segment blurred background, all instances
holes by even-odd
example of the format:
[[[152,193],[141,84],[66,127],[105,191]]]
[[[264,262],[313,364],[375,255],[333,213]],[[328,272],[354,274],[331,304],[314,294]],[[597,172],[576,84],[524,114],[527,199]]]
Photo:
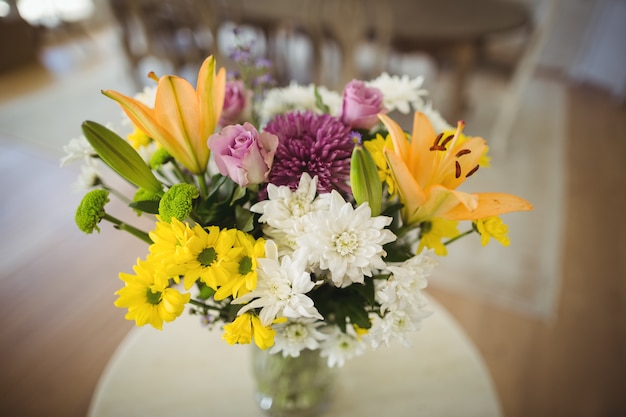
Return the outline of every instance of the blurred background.
[[[505,416],[626,416],[626,222],[622,214],[626,211],[626,0],[613,0],[0,0],[0,229],[2,233],[0,271],[0,416],[85,416],[97,381],[116,347],[133,326],[114,305],[118,271],[129,271],[146,246],[105,225],[98,237],[79,233],[72,218],[83,193],[74,186],[81,167],[58,165],[68,141],[79,136],[83,120],[119,124],[123,113],[99,91],[110,88],[131,96],[150,83],[147,72],[180,74],[193,81],[201,61],[214,53],[220,65],[233,68],[229,56],[235,40],[233,30],[253,42],[255,55],[271,58],[277,84],[317,82],[339,92],[349,79],[373,79],[383,72],[422,78],[430,102],[451,123],[464,118],[469,134],[485,137],[490,145],[494,167],[468,186],[473,190],[508,191],[532,201],[534,212],[507,216],[512,246],[482,248],[476,240],[456,243],[431,280],[427,293],[450,311],[479,350],[491,374]],[[407,125],[411,116],[397,115]]]

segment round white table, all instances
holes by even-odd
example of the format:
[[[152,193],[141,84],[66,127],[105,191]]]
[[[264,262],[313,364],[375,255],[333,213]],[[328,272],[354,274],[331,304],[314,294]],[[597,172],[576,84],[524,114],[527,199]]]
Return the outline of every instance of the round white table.
[[[146,416],[184,416],[255,417],[264,415],[253,400],[253,381],[251,375],[249,346],[231,346],[222,341],[220,332],[203,329],[196,316],[184,314],[174,322],[166,324],[161,332],[150,327],[134,328],[120,345],[107,366],[96,388],[89,411],[89,417]],[[351,360],[341,369],[337,394],[327,416],[366,417],[370,416],[477,417],[496,417],[502,415],[499,402],[484,362],[471,342],[448,313],[430,298],[433,315],[424,320],[422,329],[411,336],[412,347],[408,348],[400,344],[367,350],[365,354]]]

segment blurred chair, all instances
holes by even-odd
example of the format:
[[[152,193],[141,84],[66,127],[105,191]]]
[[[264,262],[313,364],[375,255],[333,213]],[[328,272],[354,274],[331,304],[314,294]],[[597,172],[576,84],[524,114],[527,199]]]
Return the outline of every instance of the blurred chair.
[[[217,31],[220,17],[216,11],[215,2],[210,0],[109,0],[111,11],[120,27],[122,45],[131,67],[136,70],[141,60],[147,57],[154,57],[170,64],[175,72],[179,72],[187,65],[199,65],[205,57],[211,54],[218,55],[217,38]]]
[[[284,55],[289,52],[281,49],[277,40],[278,35],[305,35],[312,45],[312,81],[322,83],[330,67],[324,60],[323,48],[330,42],[336,45],[340,53],[340,63],[339,74],[329,74],[339,86],[360,75],[355,62],[355,50],[360,43],[377,38],[385,31],[389,31],[391,15],[390,10],[385,2],[373,0],[234,0],[229,2],[230,14],[238,24],[249,25],[260,30],[266,39],[268,47],[268,57],[274,62],[279,79],[286,75],[290,57]],[[385,60],[380,59],[380,70]]]
[[[446,60],[451,61],[454,74],[454,78],[451,88],[451,107],[448,113],[451,120],[460,118],[466,103],[465,97],[468,77],[485,42],[489,39],[504,33],[522,29],[530,33],[533,23],[531,13],[525,5],[517,2],[504,0],[390,0],[387,4],[392,10],[392,24],[387,32],[389,49],[393,52],[405,54],[418,51],[428,53],[440,63]]]

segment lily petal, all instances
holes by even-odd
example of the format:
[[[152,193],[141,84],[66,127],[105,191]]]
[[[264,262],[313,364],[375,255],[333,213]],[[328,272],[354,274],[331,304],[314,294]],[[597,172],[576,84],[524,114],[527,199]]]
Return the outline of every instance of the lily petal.
[[[185,160],[190,161],[189,165],[185,164],[192,172],[197,173],[203,172],[206,167],[209,153],[205,137],[204,148],[196,146],[200,140],[200,114],[195,89],[187,80],[176,76],[164,76],[159,79],[155,102],[155,114],[158,122],[170,135],[174,142],[183,144],[182,148],[186,150]]]
[[[417,223],[437,217],[447,217],[446,213],[457,206],[464,206],[468,211],[476,208],[478,204],[478,199],[476,195],[454,190],[438,185],[434,185],[427,190],[428,200],[413,213],[408,213],[407,216],[408,223],[412,224]]]
[[[388,130],[392,140],[394,146],[394,150],[397,155],[404,161],[408,161],[410,149],[405,133],[399,125],[394,121],[386,115],[381,113],[382,114],[378,114],[379,119],[381,120]]]
[[[419,207],[425,203],[427,198],[425,193],[412,175],[407,166],[398,155],[389,149],[385,149],[384,152],[387,162],[391,170],[397,189],[401,196],[401,201],[405,204],[405,209],[409,212],[415,212]]]
[[[214,132],[222,112],[225,94],[226,82],[226,72],[223,67],[215,74],[216,63],[213,56],[209,56],[203,63],[199,71],[196,91],[197,91],[199,107],[202,118],[202,128],[201,126],[202,135],[206,140]]]
[[[478,205],[473,211],[464,205],[460,204],[447,212],[442,217],[451,220],[473,220],[480,219],[516,211],[528,211],[533,209],[532,204],[520,197],[511,194],[503,193],[486,192],[474,194],[478,197]]]
[[[167,151],[171,155],[176,159],[181,161],[184,165],[189,159],[188,154],[182,144],[177,141],[167,132],[162,129],[156,118],[154,110],[137,100],[112,90],[104,90],[102,94],[118,102],[127,116],[131,119],[132,123],[154,140],[160,143]]]

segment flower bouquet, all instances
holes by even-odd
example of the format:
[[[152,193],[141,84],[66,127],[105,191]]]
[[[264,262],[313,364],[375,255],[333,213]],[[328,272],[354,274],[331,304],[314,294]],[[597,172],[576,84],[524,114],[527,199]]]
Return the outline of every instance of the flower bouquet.
[[[317,85],[273,87],[266,62],[255,60],[247,49],[240,47],[233,56],[238,70],[228,74],[209,56],[199,70],[196,87],[178,76],[150,74],[157,86],[132,97],[108,89],[102,93],[119,104],[132,125],[132,131],[122,136],[110,128],[88,120],[82,126],[84,136],[69,143],[64,164],[80,156],[88,164],[82,182],[92,187],[76,210],[76,223],[83,232],[92,233],[103,219],[147,242],[146,251],[130,272],[118,275],[125,284],[116,294],[115,306],[129,310],[125,318],[160,329],[187,310],[208,326],[223,332],[223,340],[230,344],[254,344],[275,358],[294,359],[314,350],[328,367],[340,366],[366,349],[405,339],[430,312],[422,292],[436,263],[436,255],[446,255],[446,245],[461,237],[476,233],[485,245],[492,237],[507,245],[506,228],[498,216],[508,212],[532,209],[528,202],[511,194],[462,192],[457,188],[489,162],[485,140],[463,134],[464,122],[450,127],[428,102],[420,80],[383,74],[372,81],[351,80],[340,94]],[[152,230],[143,230],[119,219],[105,208],[111,196],[118,196],[101,173],[101,161],[135,187],[128,208],[155,221]],[[391,114],[415,112],[412,133],[405,132]],[[458,229],[462,221],[469,224],[464,232]]]

